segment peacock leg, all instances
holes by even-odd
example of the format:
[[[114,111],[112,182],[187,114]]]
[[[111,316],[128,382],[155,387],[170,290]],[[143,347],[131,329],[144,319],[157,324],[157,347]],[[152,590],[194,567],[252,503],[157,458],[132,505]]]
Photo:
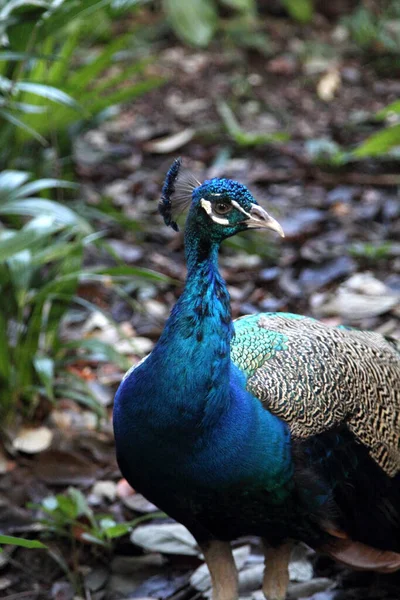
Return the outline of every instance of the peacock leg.
[[[287,542],[275,548],[268,545],[264,539],[263,542],[265,559],[265,566],[262,589],[267,600],[285,600],[289,581],[289,573],[288,569],[293,543]]]
[[[211,576],[212,584],[212,600],[238,600],[238,576],[236,567],[233,559],[232,550],[229,542],[215,540],[200,545]]]

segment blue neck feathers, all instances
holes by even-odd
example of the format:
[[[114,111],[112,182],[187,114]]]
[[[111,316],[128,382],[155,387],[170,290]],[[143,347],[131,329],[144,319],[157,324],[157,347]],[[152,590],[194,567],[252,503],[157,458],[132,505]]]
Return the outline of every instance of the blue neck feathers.
[[[187,279],[184,291],[174,308],[162,334],[151,356],[168,377],[168,382],[179,381],[179,392],[174,399],[169,391],[168,402],[181,404],[180,408],[188,417],[197,421],[197,425],[208,426],[220,418],[229,405],[230,345],[233,329],[231,316],[229,295],[224,282],[218,271],[218,254],[219,244],[210,240],[200,240],[196,235],[192,235],[189,222],[185,236],[188,271]]]

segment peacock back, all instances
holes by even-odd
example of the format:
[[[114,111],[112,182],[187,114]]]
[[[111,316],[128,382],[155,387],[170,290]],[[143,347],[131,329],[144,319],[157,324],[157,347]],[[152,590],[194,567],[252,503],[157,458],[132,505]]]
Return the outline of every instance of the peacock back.
[[[231,342],[231,359],[246,374],[248,390],[265,404],[270,411],[284,420],[289,425],[293,439],[305,439],[343,425],[368,449],[370,455],[389,477],[395,477],[400,471],[400,343],[374,332],[362,331],[342,326],[330,326],[311,318],[284,313],[263,313],[243,317],[235,321],[235,335]]]

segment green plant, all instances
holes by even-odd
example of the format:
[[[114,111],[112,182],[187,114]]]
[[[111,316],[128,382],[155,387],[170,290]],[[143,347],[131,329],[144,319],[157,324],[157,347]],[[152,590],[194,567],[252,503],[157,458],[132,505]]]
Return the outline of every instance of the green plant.
[[[104,48],[96,45],[104,30],[105,8],[114,6],[115,0],[84,0],[80,2],[73,0],[12,0],[0,6],[0,31],[3,41],[7,39],[9,50],[0,52],[0,115],[4,121],[0,128],[3,162],[10,156],[10,146],[14,146],[17,154],[22,144],[34,138],[44,144],[49,136],[57,134],[61,145],[65,144],[68,126],[78,121],[90,119],[105,109],[143,94],[163,82],[160,77],[146,75],[149,58],[138,58],[134,43],[135,30],[108,41]]]
[[[48,552],[67,575],[77,594],[82,595],[82,589],[81,572],[79,568],[79,558],[81,547],[87,545],[99,547],[106,551],[112,551],[114,540],[128,533],[136,526],[146,521],[156,518],[165,517],[165,513],[153,513],[149,515],[145,515],[129,521],[117,523],[110,514],[96,514],[89,505],[83,493],[75,487],[69,487],[65,493],[46,497],[38,504],[29,504],[28,507],[38,511],[37,521],[41,525],[43,537],[49,538],[64,539],[68,545],[68,555],[64,558],[61,548],[57,549],[49,547]]]
[[[396,23],[400,17],[400,9],[399,4],[396,0],[392,0],[379,9],[372,10],[361,3],[350,15],[343,18],[342,22],[348,29],[351,37],[355,44],[364,50],[375,53],[380,53],[384,52],[398,54],[400,47],[400,30]]]
[[[363,142],[352,152],[352,156],[357,159],[369,157],[382,157],[394,151],[400,147],[400,100],[397,100],[375,115],[375,119],[378,121],[389,119],[390,121],[388,125],[383,127],[378,131],[370,136]]]
[[[220,101],[217,107],[221,118],[228,133],[230,135],[237,145],[244,147],[260,146],[261,145],[287,141],[289,136],[285,132],[267,133],[258,133],[246,132],[239,124],[233,112],[227,103]]]
[[[130,278],[158,281],[168,279],[149,270],[124,266],[85,268],[83,262],[85,248],[91,244],[101,244],[101,236],[94,233],[88,222],[68,207],[40,196],[41,192],[54,188],[60,190],[77,187],[72,183],[56,180],[42,180],[30,181],[27,173],[19,171],[4,171],[0,176],[0,292],[1,296],[0,325],[0,384],[1,388],[0,413],[3,418],[10,415],[11,409],[21,408],[30,414],[42,395],[52,400],[59,396],[70,397],[90,407],[100,416],[105,413],[85,381],[70,372],[71,356],[116,362],[123,369],[127,368],[127,361],[110,346],[94,339],[67,342],[60,337],[60,326],[72,306],[83,306],[87,311],[100,309],[78,296],[80,283],[113,283],[118,291],[118,283]]]
[[[46,546],[38,540],[30,540],[18,537],[5,535],[0,534],[0,552],[2,552],[1,545],[10,545],[22,547],[30,549],[46,549]]]
[[[295,20],[301,23],[305,23],[310,22],[312,18],[314,13],[314,0],[282,0],[282,3],[285,8],[290,16]]]
[[[194,46],[205,47],[211,40],[220,26],[221,22],[218,12],[218,4],[216,0],[192,0],[189,2],[183,2],[180,0],[163,0],[163,8],[169,22],[175,34],[184,42]],[[228,7],[240,15],[246,15],[254,18],[256,14],[256,4],[255,0],[220,0],[220,4]]]
[[[110,549],[113,540],[124,535],[141,523],[153,518],[164,516],[161,512],[143,516],[127,522],[117,523],[112,516],[105,514],[95,514],[88,504],[84,495],[77,488],[69,487],[66,493],[47,497],[39,504],[30,505],[31,508],[39,509],[43,515],[39,520],[45,531],[51,534],[84,543],[96,544]]]

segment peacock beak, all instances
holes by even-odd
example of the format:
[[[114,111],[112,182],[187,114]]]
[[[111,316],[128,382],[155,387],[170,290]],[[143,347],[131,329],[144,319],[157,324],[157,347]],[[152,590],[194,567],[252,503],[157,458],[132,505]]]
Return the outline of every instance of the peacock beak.
[[[248,228],[255,228],[270,229],[277,232],[281,237],[285,236],[284,232],[280,224],[271,216],[259,205],[253,205],[249,213],[250,217],[246,223]]]

